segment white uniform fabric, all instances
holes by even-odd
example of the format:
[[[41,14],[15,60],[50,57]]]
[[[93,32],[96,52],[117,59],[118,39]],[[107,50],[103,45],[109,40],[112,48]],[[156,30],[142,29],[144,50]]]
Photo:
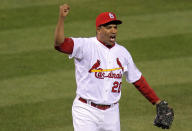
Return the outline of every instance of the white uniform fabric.
[[[106,110],[101,110],[91,106],[91,105],[83,103],[77,99],[80,98],[77,96],[73,104],[72,111],[73,121],[74,131],[120,131],[120,123],[119,110],[119,106],[120,105],[116,104],[112,107]]]
[[[77,88],[76,94],[81,97],[85,99],[90,100],[95,103],[100,104],[105,104],[107,105],[115,103],[119,101],[121,95],[120,88],[121,88],[122,76],[124,75],[126,76],[126,80],[130,83],[132,83],[140,79],[141,75],[141,73],[137,68],[134,63],[130,54],[124,47],[116,43],[115,46],[110,49],[108,48],[98,41],[96,37],[93,37],[89,38],[72,38],[74,42],[74,44],[73,53],[68,57],[72,58],[75,57],[75,68]],[[124,69],[124,71],[121,69],[113,71],[99,72],[91,72],[90,74],[89,69],[99,60],[101,65],[97,68],[106,69],[114,69],[120,67],[117,63],[117,59],[118,57]]]
[[[74,58],[75,62],[75,71],[77,87],[76,94],[78,95],[74,101],[72,109],[73,121],[74,130],[77,131],[120,131],[119,106],[119,104],[116,104],[108,109],[104,110],[97,109],[89,104],[84,103],[78,100],[79,96],[80,97],[97,104],[109,105],[113,105],[118,102],[121,96],[121,92],[122,76],[125,75],[126,79],[130,84],[140,79],[141,73],[137,68],[134,63],[130,54],[124,47],[116,43],[111,49],[108,48],[104,45],[98,41],[96,37],[89,38],[73,38],[74,44],[73,53],[68,58]],[[92,67],[96,66],[96,72],[89,72]],[[102,70],[101,73],[97,70]]]

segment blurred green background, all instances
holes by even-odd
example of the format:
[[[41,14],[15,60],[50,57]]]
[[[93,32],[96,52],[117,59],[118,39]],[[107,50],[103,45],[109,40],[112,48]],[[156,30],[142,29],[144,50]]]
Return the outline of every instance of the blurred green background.
[[[160,98],[168,101],[175,111],[175,119],[170,131],[192,131],[191,123],[192,119],[192,57],[192,0],[122,0],[120,1],[114,0],[19,0],[0,0],[0,131],[73,131],[71,109],[73,100],[75,96],[76,85],[75,80],[73,60],[69,60],[67,55],[57,52],[54,48],[54,32],[57,22],[60,4],[67,3],[71,6],[70,13],[65,22],[65,30],[66,36],[81,37],[88,37],[95,36],[95,19],[98,14],[105,11],[111,11],[116,13],[118,18],[122,20],[123,24],[118,27],[118,37],[117,42],[127,48],[130,52],[136,64],[146,78],[148,82]],[[153,120],[155,116],[155,106],[153,106],[130,84],[126,83],[124,78],[123,80],[122,97],[120,101],[121,127],[121,131],[161,131],[157,127],[153,126]]]

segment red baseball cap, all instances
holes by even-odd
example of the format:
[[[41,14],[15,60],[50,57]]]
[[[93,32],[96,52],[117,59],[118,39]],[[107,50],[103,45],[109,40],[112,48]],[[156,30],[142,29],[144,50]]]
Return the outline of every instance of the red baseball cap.
[[[98,27],[99,26],[113,21],[113,22],[117,24],[121,24],[123,22],[121,20],[117,20],[116,17],[116,15],[112,12],[104,12],[100,14],[99,14],[96,19],[96,27]]]

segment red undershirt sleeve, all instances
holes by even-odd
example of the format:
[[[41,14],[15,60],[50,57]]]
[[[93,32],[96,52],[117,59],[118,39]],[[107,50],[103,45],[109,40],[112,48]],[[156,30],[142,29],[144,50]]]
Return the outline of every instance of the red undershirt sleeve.
[[[72,54],[74,46],[74,40],[73,42],[72,38],[65,38],[63,43],[62,43],[58,46],[55,45],[55,49],[61,52],[68,54]]]
[[[133,83],[135,87],[139,90],[142,95],[150,101],[153,105],[159,100],[160,100],[157,95],[156,95],[154,91],[149,85],[143,76],[141,76],[141,78],[137,81]]]

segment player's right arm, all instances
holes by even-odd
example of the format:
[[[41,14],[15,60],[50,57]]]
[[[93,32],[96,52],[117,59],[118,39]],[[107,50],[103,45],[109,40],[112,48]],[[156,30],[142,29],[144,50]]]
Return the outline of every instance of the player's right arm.
[[[68,15],[70,9],[69,5],[65,4],[60,6],[59,15],[58,21],[55,31],[55,49],[61,52],[68,54],[72,54],[73,50],[74,44],[73,40],[70,38],[66,38],[64,32],[64,20],[65,20],[67,15]]]
[[[58,46],[62,43],[63,43],[65,38],[64,31],[64,20],[65,20],[67,15],[68,15],[70,9],[69,5],[65,4],[60,6],[59,15],[58,21],[55,31],[55,42],[56,46]]]

